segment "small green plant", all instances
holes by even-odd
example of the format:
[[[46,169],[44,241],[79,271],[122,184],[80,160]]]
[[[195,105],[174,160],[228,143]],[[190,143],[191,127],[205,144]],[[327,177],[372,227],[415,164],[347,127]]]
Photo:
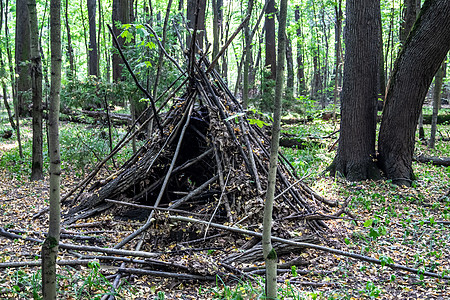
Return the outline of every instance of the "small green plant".
[[[381,295],[381,291],[373,282],[369,281],[366,284],[365,288],[364,290],[360,290],[359,293],[363,295],[372,299],[377,298]]]

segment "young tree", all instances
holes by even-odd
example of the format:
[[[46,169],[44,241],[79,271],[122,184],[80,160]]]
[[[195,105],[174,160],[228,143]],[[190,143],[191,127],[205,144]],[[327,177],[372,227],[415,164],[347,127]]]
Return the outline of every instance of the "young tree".
[[[39,180],[43,179],[43,154],[42,150],[43,144],[42,121],[42,70],[41,57],[39,43],[39,35],[36,5],[36,0],[28,0],[28,4],[30,25],[31,47],[31,70],[32,92],[32,102],[33,136],[32,157],[31,180]]]
[[[297,53],[296,57],[297,61],[297,86],[298,94],[301,95],[305,95],[306,93],[306,89],[304,69],[303,58],[303,53],[302,51],[303,43],[302,24],[300,16],[300,7],[298,4],[295,8],[295,20],[297,28],[296,30],[297,38]]]
[[[276,184],[280,128],[283,85],[284,79],[284,69],[286,50],[286,30],[287,8],[287,0],[280,0],[278,43],[276,79],[273,115],[272,135],[270,151],[270,159],[268,177],[268,184],[264,208],[263,231],[262,243],[266,269],[266,299],[277,299],[277,282],[276,278],[277,272],[277,255],[272,246],[271,240],[272,218],[273,207]]]
[[[376,107],[378,91],[377,79],[379,67],[380,53],[380,20],[379,16],[380,6],[380,0],[347,0],[346,9],[345,43],[346,49],[343,80],[343,86],[341,102],[341,124],[339,144],[336,156],[330,168],[332,174],[339,174],[352,181],[379,178],[380,174],[374,161],[375,155],[376,113]]]
[[[17,0],[16,5],[16,24],[15,47],[15,57],[16,69],[15,71],[18,75],[16,83],[17,90],[18,112],[19,116],[29,116],[30,114],[28,109],[27,92],[31,90],[30,66],[29,64],[31,47],[30,49],[30,30],[29,13],[27,4],[27,0]]]
[[[415,140],[415,132],[419,116],[426,94],[434,76],[450,48],[450,0],[426,0],[422,8],[418,18],[396,62],[389,84],[380,130],[378,143],[379,155],[378,160],[381,168],[388,177],[398,184],[410,185],[413,178],[412,162]]]
[[[61,168],[59,138],[59,112],[61,81],[61,19],[60,15],[61,11],[61,0],[51,0],[50,5],[51,69],[51,82],[49,115],[48,119],[49,135],[50,176],[50,188],[49,192],[50,198],[49,223],[48,232],[47,236],[42,246],[42,290],[44,299],[56,299],[56,261],[60,236],[60,182]]]
[[[445,73],[445,69],[446,65],[443,61],[442,65],[437,72],[435,76],[435,80],[433,92],[433,107],[431,127],[430,138],[428,143],[428,147],[433,149],[435,148],[435,144],[437,127],[437,121],[440,103],[441,101],[441,96],[443,81]]]
[[[73,49],[72,44],[72,38],[70,30],[69,19],[69,12],[68,14],[69,6],[69,0],[65,0],[65,15],[64,19],[65,23],[67,38],[67,53],[69,60],[69,68],[70,72],[67,75],[68,78],[71,79],[76,75],[76,71],[75,66]]]
[[[251,58],[251,41],[250,22],[246,22],[244,25],[244,36],[245,42],[243,54],[244,55],[243,78],[243,82],[242,101],[244,109],[246,109],[248,105],[249,99],[249,73]],[[251,15],[253,10],[254,0],[249,0],[247,4],[247,15]]]

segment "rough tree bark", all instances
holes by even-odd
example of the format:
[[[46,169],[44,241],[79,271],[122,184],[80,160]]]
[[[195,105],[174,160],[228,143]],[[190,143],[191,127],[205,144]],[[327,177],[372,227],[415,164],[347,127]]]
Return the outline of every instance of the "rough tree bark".
[[[266,11],[265,22],[264,27],[265,25],[265,66],[270,72],[267,77],[269,79],[275,80],[276,76],[276,50],[275,27],[275,21],[276,17],[275,0],[266,0],[267,4]]]
[[[60,15],[61,9],[61,0],[50,0],[50,7],[51,68],[50,104],[48,121],[49,135],[50,178],[50,188],[49,193],[50,197],[49,224],[47,237],[42,246],[42,291],[44,299],[56,299],[56,261],[60,236],[60,183],[61,167],[59,141],[59,124],[58,126],[61,83],[61,19]]]
[[[19,116],[30,116],[30,112],[28,108],[29,100],[27,102],[27,92],[31,90],[30,65],[29,66],[30,52],[30,32],[29,13],[27,4],[27,0],[17,0],[16,5],[16,24],[15,47],[15,57],[16,69],[15,71],[18,76],[16,81],[17,92],[18,110]]]
[[[380,175],[374,160],[375,152],[376,117],[376,106],[378,90],[377,80],[380,56],[379,46],[380,21],[378,17],[380,6],[380,0],[366,0],[362,1],[356,0],[347,0],[346,9],[347,16],[344,36],[346,48],[343,85],[341,104],[341,124],[339,144],[336,156],[330,168],[332,175],[341,175],[352,181],[356,181],[368,179],[377,179]]]
[[[335,51],[336,55],[335,74],[335,82],[333,100],[334,105],[333,110],[333,119],[336,119],[336,108],[338,103],[339,89],[341,78],[341,52],[342,48],[341,44],[342,22],[343,17],[342,6],[342,0],[339,0],[335,5],[336,24],[335,25]]]
[[[87,0],[87,4],[89,24],[89,60],[88,64],[89,70],[89,75],[98,76],[98,67],[99,63],[98,58],[97,39],[96,34],[96,4],[97,0]]]
[[[399,36],[400,42],[401,42],[403,46],[417,18],[417,14],[420,9],[420,4],[421,0],[404,0],[403,7],[402,16],[402,20],[400,26],[400,31]]]
[[[243,31],[244,31],[245,42],[243,55],[245,56],[244,60],[243,73],[243,84],[242,99],[242,103],[245,110],[248,106],[249,98],[249,73],[251,58],[251,40],[250,25],[250,21],[245,23]],[[247,15],[251,15],[252,13],[254,2],[253,0],[249,0],[247,8]]]
[[[121,47],[123,47],[124,39],[119,36],[121,32],[120,25],[118,24],[126,24],[130,23],[130,14],[129,10],[131,5],[129,4],[130,0],[113,0],[112,14],[112,18],[114,35],[118,37],[118,41]],[[118,82],[122,80],[122,73],[123,65],[122,67],[123,62],[120,56],[117,51],[113,51],[112,60],[113,81]]]
[[[379,136],[379,155],[378,159],[380,167],[388,177],[398,184],[410,185],[413,178],[412,161],[414,149],[416,127],[425,96],[434,76],[450,48],[450,0],[427,0],[424,4],[417,20],[397,60],[390,80]]]
[[[37,17],[36,0],[28,0],[29,17],[30,25],[31,49],[31,68],[32,94],[32,113],[33,135],[32,156],[31,179],[34,181],[43,179],[43,143],[42,120],[42,68],[40,51],[39,46],[39,31]]]
[[[196,40],[201,50],[204,48],[205,26],[205,18],[206,0],[187,0],[187,17],[188,27],[193,30],[196,24],[195,23],[196,17],[195,17],[197,10],[197,4],[199,9],[198,14],[197,29]],[[186,38],[186,47],[190,47],[191,39],[189,33]]]
[[[305,95],[306,93],[305,77],[304,72],[303,55],[302,51],[303,44],[302,25],[300,11],[300,6],[296,6],[295,11],[295,20],[297,28],[296,30],[297,38],[297,57],[296,55],[297,63],[297,86],[298,94],[301,95]]]
[[[287,0],[280,0],[279,28],[278,33],[278,45],[276,79],[273,115],[272,135],[270,151],[270,159],[268,177],[268,184],[264,208],[263,230],[262,243],[266,269],[266,281],[265,286],[267,299],[277,299],[277,282],[276,278],[277,272],[277,255],[271,242],[272,217],[275,189],[276,191],[276,184],[280,128],[283,84],[284,80],[284,70],[286,46],[286,30],[287,8]]]

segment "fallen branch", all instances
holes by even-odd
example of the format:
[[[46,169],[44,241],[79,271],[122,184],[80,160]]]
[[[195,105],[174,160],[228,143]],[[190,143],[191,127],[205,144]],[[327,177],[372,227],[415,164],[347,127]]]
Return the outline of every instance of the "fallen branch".
[[[39,266],[43,265],[41,260],[36,260],[34,261],[28,261],[12,262],[8,262],[0,263],[0,269],[7,268],[15,268],[28,267]],[[87,265],[93,261],[91,260],[60,260],[56,261],[57,266],[58,265],[72,265],[70,266],[79,265]]]
[[[393,269],[397,269],[417,274],[419,273],[425,276],[450,280],[450,276],[444,275],[440,275],[436,273],[421,270],[404,266],[399,264],[382,262],[377,259],[362,255],[339,250],[318,245],[307,243],[300,242],[296,242],[281,238],[272,236],[272,242],[279,242],[296,246],[300,248],[307,248],[314,249],[330,253],[376,264],[389,267]],[[210,226],[221,229],[237,233],[260,237],[262,238],[262,234],[252,231],[223,225],[214,223],[210,223]],[[177,221],[188,222],[206,225],[208,224],[208,222],[196,219],[178,216],[170,216],[169,219],[173,221]]]
[[[129,256],[137,257],[150,258],[158,257],[160,254],[141,251],[134,251],[117,249],[97,247],[95,246],[83,246],[71,244],[63,243],[59,243],[59,247],[63,249],[82,251],[97,252],[116,255]],[[0,227],[0,235],[9,238],[13,240],[16,239],[20,239],[37,243],[43,243],[43,240],[26,237],[8,232],[2,227]]]
[[[448,157],[441,158],[439,157],[428,156],[422,155],[420,155],[415,157],[414,156],[413,160],[418,162],[425,163],[432,163],[433,165],[442,166],[450,166],[450,158]]]
[[[118,268],[118,271],[122,273],[126,273],[142,275],[147,275],[161,277],[172,277],[181,280],[189,280],[210,281],[215,281],[217,277],[213,276],[206,276],[178,273],[164,272],[160,271],[148,270],[132,268]]]

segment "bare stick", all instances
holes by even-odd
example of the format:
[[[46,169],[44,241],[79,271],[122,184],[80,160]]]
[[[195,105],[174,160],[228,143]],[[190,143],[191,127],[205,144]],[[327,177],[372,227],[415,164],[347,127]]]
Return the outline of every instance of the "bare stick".
[[[404,266],[399,264],[382,262],[377,259],[362,255],[339,250],[309,243],[297,242],[273,236],[272,237],[272,241],[279,242],[299,247],[314,249],[342,256],[350,257],[355,259],[389,267],[393,269],[398,269],[409,272],[422,275],[436,278],[440,278],[450,280],[450,276],[446,275],[440,275],[436,273],[421,270]],[[215,223],[209,223],[211,227],[213,227],[233,232],[262,238],[262,234],[252,231],[223,225]],[[179,216],[170,216],[169,219],[174,221],[178,221],[194,223],[208,225],[208,222],[206,221],[190,218]]]
[[[179,71],[183,73],[185,72],[174,58],[168,54],[161,42],[159,38],[159,37],[155,31],[149,24],[145,24],[145,25],[152,33],[154,35],[161,50],[168,59],[177,67]]]
[[[211,178],[199,187],[192,191],[186,196],[182,198],[175,201],[169,208],[175,208],[179,206],[183,203],[187,201],[193,197],[199,194],[206,188],[211,184],[217,180],[219,176],[217,175],[215,175],[215,176]]]
[[[134,251],[117,249],[97,247],[95,246],[83,246],[72,244],[63,243],[59,243],[59,247],[65,249],[71,250],[86,251],[97,252],[116,255],[129,256],[139,257],[150,258],[158,257],[160,254],[141,251]],[[43,240],[30,238],[28,237],[23,237],[19,235],[7,232],[4,228],[0,227],[0,235],[7,237],[11,239],[21,239],[38,243],[43,243]]]
[[[141,205],[120,201],[109,199],[105,199],[106,202],[132,207],[136,208],[140,208],[146,210],[151,210],[164,211],[182,214],[193,215],[200,217],[204,216],[204,214],[200,214],[187,211],[174,209],[168,208],[163,208],[155,206],[151,206]]]
[[[122,273],[128,273],[142,275],[147,275],[161,277],[172,277],[181,280],[191,280],[208,281],[212,281],[216,280],[216,276],[208,276],[196,275],[188,274],[176,273],[157,271],[140,269],[130,268],[118,268],[118,271]]]

